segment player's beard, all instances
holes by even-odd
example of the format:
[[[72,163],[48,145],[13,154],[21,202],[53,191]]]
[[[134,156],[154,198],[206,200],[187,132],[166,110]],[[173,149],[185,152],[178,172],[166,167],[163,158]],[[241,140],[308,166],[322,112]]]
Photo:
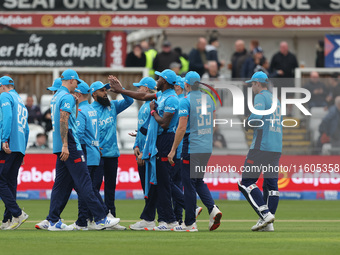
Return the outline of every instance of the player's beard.
[[[97,95],[97,99],[98,103],[99,103],[104,106],[110,106],[110,102],[108,98],[102,97],[101,97]]]

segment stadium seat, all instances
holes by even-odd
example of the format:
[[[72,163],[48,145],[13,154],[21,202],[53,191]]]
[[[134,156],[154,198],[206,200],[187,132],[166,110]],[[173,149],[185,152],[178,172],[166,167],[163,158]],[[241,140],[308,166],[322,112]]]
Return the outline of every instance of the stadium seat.
[[[309,129],[311,133],[312,142],[315,144],[316,143],[318,138],[319,138],[319,127],[321,123],[323,118],[327,115],[327,111],[324,110],[324,107],[314,107],[312,108],[311,109],[311,114],[312,114],[309,120]]]
[[[19,95],[22,99],[25,105],[26,105],[26,102],[28,95],[27,93],[20,93]],[[38,101],[36,95],[32,95],[33,100],[33,104],[36,105],[38,104]]]
[[[45,133],[45,131],[43,127],[39,125],[35,124],[28,124],[29,128],[29,136],[28,140],[27,147],[28,148],[33,145],[36,140],[36,135],[40,133]]]
[[[135,118],[129,118],[121,117],[117,119],[117,128],[120,130],[130,130],[128,129],[132,130],[128,132],[130,132],[133,131],[137,129],[137,121],[139,121]]]
[[[46,95],[42,95],[41,98],[40,103],[41,101],[40,105],[41,113],[44,114],[50,107],[50,103],[53,96],[52,94],[44,94]]]
[[[48,144],[49,148],[51,148],[52,150],[53,146],[53,134],[52,130],[47,134],[48,136]]]
[[[130,106],[117,116],[118,120],[120,121],[121,119],[128,118],[134,118],[137,123],[138,113],[138,108],[134,106]]]

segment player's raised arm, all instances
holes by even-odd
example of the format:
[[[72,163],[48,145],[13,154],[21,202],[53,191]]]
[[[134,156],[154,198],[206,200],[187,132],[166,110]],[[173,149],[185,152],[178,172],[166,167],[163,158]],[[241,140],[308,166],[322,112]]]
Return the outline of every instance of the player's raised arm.
[[[119,80],[115,77],[111,75],[108,77],[110,84],[111,88],[111,92],[112,91],[116,93],[121,93],[122,95],[126,95],[133,98],[137,100],[146,101],[150,101],[154,99],[157,99],[156,94],[153,93],[139,92],[123,89],[123,88]]]

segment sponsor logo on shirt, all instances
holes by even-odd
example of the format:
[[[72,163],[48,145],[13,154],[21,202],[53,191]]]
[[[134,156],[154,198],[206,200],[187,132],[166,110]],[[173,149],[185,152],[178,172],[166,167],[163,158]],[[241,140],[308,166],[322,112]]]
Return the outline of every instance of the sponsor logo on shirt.
[[[100,120],[99,123],[100,126],[105,125],[109,123],[113,122],[113,117],[111,116],[103,120]]]

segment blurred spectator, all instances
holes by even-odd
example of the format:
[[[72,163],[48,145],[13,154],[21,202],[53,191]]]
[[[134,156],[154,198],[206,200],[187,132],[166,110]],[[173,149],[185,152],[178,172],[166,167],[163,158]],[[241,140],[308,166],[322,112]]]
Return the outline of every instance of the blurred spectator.
[[[298,66],[298,63],[296,57],[289,50],[288,43],[284,41],[283,40],[280,44],[280,49],[278,53],[274,54],[271,61],[270,66],[270,73],[271,73],[273,77],[282,78],[294,78],[295,74],[295,68],[299,67]],[[290,84],[291,87],[295,84]]]
[[[42,116],[40,108],[38,105],[33,105],[34,101],[32,96],[28,96],[26,100],[26,106],[28,113],[28,119],[27,121],[28,123],[39,124],[40,126],[41,122]]]
[[[52,124],[51,115],[51,111],[49,108],[48,111],[47,109],[43,115],[43,118],[42,119],[43,125],[45,129],[46,134],[48,131],[52,130]]]
[[[142,49],[141,45],[139,44],[137,44],[133,46],[133,50],[128,54],[126,58],[125,65],[127,67],[145,67],[146,65],[146,56]]]
[[[181,64],[176,62],[174,62],[170,64],[170,69],[172,70],[177,74],[175,75],[179,75],[181,67]]]
[[[315,66],[318,67],[324,67],[325,65],[324,60],[325,62],[324,47],[324,42],[323,40],[319,40],[317,45],[316,46],[316,62]]]
[[[42,133],[38,133],[36,136],[36,140],[32,146],[29,148],[45,149],[49,148],[48,147],[47,140],[47,135]]]
[[[319,77],[319,73],[313,70],[310,74],[310,81],[305,84],[305,88],[309,90],[311,93],[311,98],[309,102],[308,101],[309,108],[316,107],[322,107],[327,106],[326,97],[328,93],[325,84],[320,81]]]
[[[149,69],[149,76],[152,77],[154,76],[153,62],[157,54],[157,52],[154,48],[154,43],[151,41],[149,42],[145,40],[143,41],[142,41],[140,45],[141,45],[143,51],[146,57],[146,63],[145,67]]]
[[[321,139],[323,136],[327,136],[330,138],[330,142],[332,147],[332,154],[339,154],[340,150],[340,96],[339,96],[335,98],[335,105],[334,105],[330,107],[328,113],[322,121],[319,127],[319,131],[321,135]],[[322,140],[321,143],[325,143]]]
[[[334,105],[334,99],[338,96],[340,96],[340,83],[339,74],[337,73],[335,73],[331,75],[328,80],[329,82],[330,87],[329,90],[329,94],[326,98],[326,100],[328,104],[328,106]]]
[[[174,62],[181,63],[181,62],[177,53],[173,51],[171,47],[171,43],[168,41],[164,41],[162,45],[162,52],[158,53],[155,58],[153,62],[153,66],[154,70],[161,72],[166,69],[168,69],[170,68],[170,64]]]
[[[253,54],[254,49],[258,47],[259,47],[259,41],[257,40],[251,40],[249,50],[250,54]]]
[[[216,62],[218,65],[218,69],[219,69],[225,65],[225,61],[219,61],[217,48],[219,47],[219,42],[217,37],[213,37],[209,39],[209,44],[206,46],[207,58],[208,61],[216,61]]]
[[[262,57],[259,62],[256,66],[254,70],[254,73],[260,71],[262,71],[267,74],[268,77],[269,75],[268,68],[269,70],[269,64],[268,60],[264,57]]]
[[[198,40],[196,47],[192,49],[189,55],[189,70],[191,71],[195,71],[201,76],[203,75],[208,68],[207,61],[207,55],[206,48],[207,42],[205,38],[201,37]]]
[[[177,47],[173,49],[179,56],[179,58],[181,62],[181,68],[179,73],[181,76],[185,76],[185,75],[189,70],[189,58],[187,54],[183,53],[181,48],[179,47]]]
[[[213,133],[213,147],[220,148],[220,149],[228,147],[227,146],[227,144],[225,139],[223,135],[222,135],[216,125],[214,132]]]
[[[232,78],[241,78],[241,73],[243,64],[245,61],[249,56],[249,55],[246,49],[245,48],[245,42],[242,40],[237,40],[235,43],[235,51],[232,56],[231,58],[231,62]]]
[[[256,47],[258,48],[254,48],[252,52],[252,55],[247,58],[244,63],[242,67],[241,73],[241,77],[243,78],[247,78],[251,77],[254,73],[257,66],[258,65],[260,65],[261,59],[264,58],[263,51],[261,47]]]
[[[217,62],[215,61],[208,61],[208,69],[206,73],[202,76],[202,79],[216,80],[217,79],[222,79],[225,77],[222,75],[220,75]]]

